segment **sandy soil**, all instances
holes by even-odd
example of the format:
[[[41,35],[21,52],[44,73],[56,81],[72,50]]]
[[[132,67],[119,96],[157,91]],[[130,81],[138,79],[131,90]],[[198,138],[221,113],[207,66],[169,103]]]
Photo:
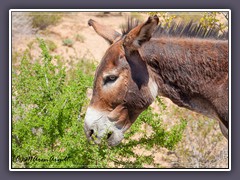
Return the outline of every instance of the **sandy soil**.
[[[17,33],[14,35],[13,44],[13,49],[17,51],[22,51],[26,49],[27,45],[37,37],[41,37],[52,41],[56,44],[58,48],[54,52],[53,54],[60,54],[64,59],[68,59],[71,57],[77,57],[81,58],[84,57],[89,59],[93,59],[97,61],[100,61],[106,50],[110,45],[94,31],[92,27],[88,26],[88,20],[93,19],[100,23],[104,24],[109,25],[109,27],[121,32],[121,25],[124,24],[129,16],[129,13],[122,13],[122,16],[118,13],[111,15],[99,16],[99,13],[93,13],[88,12],[84,13],[70,13],[62,18],[61,22],[56,25],[48,27],[45,31],[39,31],[36,35],[31,33],[27,34]],[[70,39],[74,42],[72,47],[68,47],[63,45],[63,39]],[[77,41],[76,38],[77,34],[84,38],[84,42]],[[38,53],[36,52],[32,54],[37,57]],[[18,28],[21,28],[20,24]]]

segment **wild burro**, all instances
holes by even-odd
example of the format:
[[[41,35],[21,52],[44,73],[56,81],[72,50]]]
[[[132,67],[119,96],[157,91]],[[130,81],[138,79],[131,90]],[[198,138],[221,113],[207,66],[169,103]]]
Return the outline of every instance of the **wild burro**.
[[[156,16],[151,16],[143,23],[138,25],[131,21],[128,22],[128,28],[121,34],[112,29],[107,26],[101,25],[93,20],[89,20],[89,25],[92,26],[97,33],[109,42],[110,46],[103,57],[96,71],[95,75],[92,99],[86,113],[84,126],[86,135],[89,140],[93,140],[96,144],[100,144],[103,137],[107,137],[107,141],[110,146],[116,146],[122,141],[124,132],[132,125],[142,111],[144,111],[154,100],[158,96],[164,96],[170,99],[177,105],[205,115],[212,118],[219,120],[221,130],[224,136],[228,138],[228,45],[227,34],[220,35],[213,29],[206,30],[201,26],[190,23],[178,25],[174,24],[167,29],[158,24],[160,19]]]

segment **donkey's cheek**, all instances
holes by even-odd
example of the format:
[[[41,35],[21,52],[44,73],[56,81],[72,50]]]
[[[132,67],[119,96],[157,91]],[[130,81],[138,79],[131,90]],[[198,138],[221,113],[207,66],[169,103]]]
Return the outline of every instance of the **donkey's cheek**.
[[[109,113],[108,118],[112,121],[117,121],[115,122],[120,121],[121,121],[127,118],[128,116],[128,111],[124,106],[120,105],[118,106],[114,109],[114,110]]]

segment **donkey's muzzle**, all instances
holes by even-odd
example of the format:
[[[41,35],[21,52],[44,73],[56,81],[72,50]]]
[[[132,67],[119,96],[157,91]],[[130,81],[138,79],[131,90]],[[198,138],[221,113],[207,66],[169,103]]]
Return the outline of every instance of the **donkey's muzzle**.
[[[84,129],[86,136],[89,141],[93,141],[95,144],[99,144],[104,140],[106,140],[109,146],[115,146],[117,145],[121,142],[123,138],[123,134],[122,130],[117,128],[115,123],[110,121],[107,116],[109,114],[108,113],[96,110],[96,109],[89,107],[86,113],[85,119],[84,122]]]

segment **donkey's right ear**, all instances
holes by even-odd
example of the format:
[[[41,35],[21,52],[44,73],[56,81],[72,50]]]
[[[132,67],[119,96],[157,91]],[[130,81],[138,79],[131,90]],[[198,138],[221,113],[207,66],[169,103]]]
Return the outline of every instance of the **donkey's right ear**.
[[[153,33],[159,22],[159,18],[155,15],[156,16],[150,16],[146,22],[140,25],[139,25],[131,30],[126,36],[124,40],[124,46],[128,48],[127,49],[131,51],[132,50],[136,50],[141,47],[142,44],[148,41],[149,41],[152,36]]]
[[[122,36],[121,35],[121,34],[114,30],[106,26],[102,25],[91,19],[88,21],[88,25],[93,27],[94,29],[97,33],[99,35],[109,42],[111,44],[117,39]]]

